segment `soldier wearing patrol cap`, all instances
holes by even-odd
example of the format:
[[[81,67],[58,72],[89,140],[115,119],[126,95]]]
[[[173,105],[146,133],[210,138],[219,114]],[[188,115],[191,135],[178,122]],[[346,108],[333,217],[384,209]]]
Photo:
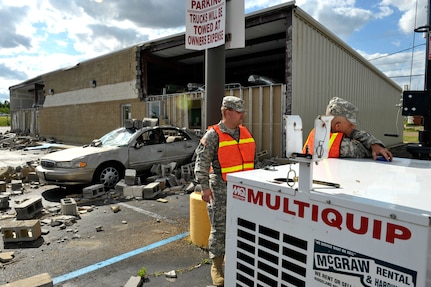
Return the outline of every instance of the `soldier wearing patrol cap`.
[[[352,158],[372,158],[376,160],[378,155],[383,156],[387,161],[391,161],[393,157],[391,152],[387,150],[383,142],[376,138],[371,134],[365,131],[357,129],[359,122],[358,116],[359,112],[358,108],[350,102],[338,97],[334,97],[330,101],[326,109],[326,115],[328,116],[332,115],[334,117],[331,122],[331,131],[330,138],[329,157]],[[303,152],[313,154],[314,134],[314,128],[310,133],[303,147]]]
[[[212,260],[211,275],[214,286],[224,286],[224,275],[223,266],[225,250],[227,185],[226,176],[228,173],[254,169],[256,158],[256,149],[255,142],[250,132],[242,124],[245,113],[244,103],[242,99],[232,96],[227,96],[223,98],[221,109],[222,119],[218,124],[210,126],[205,134],[196,150],[195,174],[195,178],[202,188],[201,196],[203,201],[207,202],[208,213],[211,225],[211,229],[209,239],[209,255]]]

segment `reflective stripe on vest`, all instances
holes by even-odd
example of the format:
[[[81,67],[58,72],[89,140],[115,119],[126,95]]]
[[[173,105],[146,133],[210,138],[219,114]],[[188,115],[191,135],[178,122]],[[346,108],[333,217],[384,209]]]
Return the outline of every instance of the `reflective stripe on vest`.
[[[340,155],[340,150],[341,142],[343,138],[344,134],[342,133],[330,133],[329,148],[328,158],[338,158]],[[307,146],[308,148],[308,152],[309,154],[313,154],[314,148],[314,128],[310,133],[303,147],[303,153],[306,153]]]
[[[255,141],[248,130],[248,129],[241,125],[239,126],[240,132],[240,136],[239,143],[235,140],[228,134],[221,131],[218,125],[211,126],[217,133],[219,137],[218,160],[220,164],[223,180],[226,181],[226,175],[229,173],[241,171],[254,169],[255,149]]]

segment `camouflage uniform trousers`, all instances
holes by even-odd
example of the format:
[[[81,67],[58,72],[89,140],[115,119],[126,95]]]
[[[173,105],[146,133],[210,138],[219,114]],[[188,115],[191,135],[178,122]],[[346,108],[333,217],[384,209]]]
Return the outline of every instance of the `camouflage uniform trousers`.
[[[212,258],[225,255],[225,247],[226,225],[226,214],[227,192],[227,183],[220,179],[220,176],[215,176],[213,173],[210,177],[210,187],[213,192],[214,198],[213,202],[207,205],[208,213],[211,227],[208,245],[209,245],[209,252],[210,258]]]

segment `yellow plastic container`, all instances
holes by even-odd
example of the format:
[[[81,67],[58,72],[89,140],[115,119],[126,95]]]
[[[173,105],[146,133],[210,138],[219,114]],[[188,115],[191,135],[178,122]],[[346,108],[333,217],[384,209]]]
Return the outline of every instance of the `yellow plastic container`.
[[[203,201],[201,197],[201,192],[196,191],[190,194],[190,239],[192,243],[200,247],[208,248],[208,240],[210,232],[210,223],[208,215],[207,206],[206,202]]]

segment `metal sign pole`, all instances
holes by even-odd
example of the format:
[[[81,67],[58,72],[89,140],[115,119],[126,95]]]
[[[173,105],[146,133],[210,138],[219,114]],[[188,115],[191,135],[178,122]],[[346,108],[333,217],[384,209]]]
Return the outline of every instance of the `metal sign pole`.
[[[206,122],[207,126],[218,123],[221,117],[220,107],[224,96],[225,74],[225,44],[214,48],[206,49],[205,56],[205,102]]]

